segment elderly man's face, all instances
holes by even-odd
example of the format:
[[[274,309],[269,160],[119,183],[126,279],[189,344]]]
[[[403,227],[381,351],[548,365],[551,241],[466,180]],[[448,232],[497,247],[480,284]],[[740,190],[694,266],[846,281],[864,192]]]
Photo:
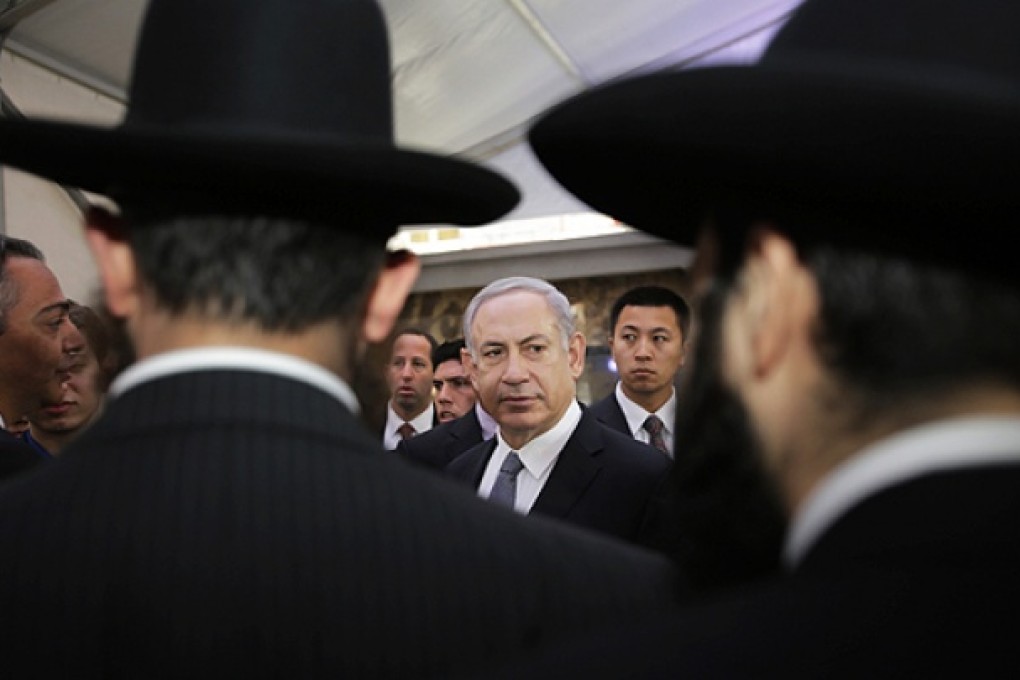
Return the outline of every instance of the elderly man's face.
[[[68,303],[54,275],[44,263],[31,258],[11,257],[4,264],[5,274],[15,291],[16,301],[4,316],[7,330],[0,336],[0,388],[4,393],[3,402],[9,413],[4,413],[5,417],[14,420],[34,411],[44,404],[60,400],[63,391],[62,384],[69,378],[69,369],[74,362],[69,353],[79,351],[84,343],[81,334],[68,319]]]
[[[518,448],[552,428],[560,419],[576,396],[576,380],[583,370],[585,345],[583,337],[578,333],[569,339],[568,347],[563,347],[562,335],[553,312],[544,298],[536,293],[524,291],[513,291],[489,300],[479,307],[471,326],[475,352],[472,375],[483,406],[499,424],[502,435],[511,446]]]

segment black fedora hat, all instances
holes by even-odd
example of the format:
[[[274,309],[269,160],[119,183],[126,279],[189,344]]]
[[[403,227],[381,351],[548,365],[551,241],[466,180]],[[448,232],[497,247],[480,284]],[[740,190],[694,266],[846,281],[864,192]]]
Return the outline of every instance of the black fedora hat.
[[[384,18],[375,0],[152,0],[139,35],[126,117],[119,127],[103,128],[54,121],[0,120],[0,161],[63,184],[126,200],[135,193],[198,201],[210,207],[251,206],[285,215],[324,218],[359,229],[380,228],[391,233],[398,224],[431,223],[479,224],[496,219],[514,207],[520,196],[512,184],[497,174],[467,162],[397,147],[394,141],[389,45]]]
[[[1016,270],[1006,249],[1020,205],[1020,6],[1012,0],[806,0],[783,26],[759,63],[661,72],[608,84],[555,106],[532,127],[529,139],[539,159],[563,185],[588,204],[631,225],[691,246],[706,206],[732,200],[773,210],[795,205],[799,214],[835,216],[833,237],[888,246],[915,256],[922,253],[963,265]]]

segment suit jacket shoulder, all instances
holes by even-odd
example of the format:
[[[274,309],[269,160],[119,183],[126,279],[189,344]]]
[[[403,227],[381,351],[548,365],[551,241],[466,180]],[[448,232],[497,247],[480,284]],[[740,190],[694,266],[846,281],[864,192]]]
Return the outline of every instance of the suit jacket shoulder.
[[[575,430],[559,454],[549,477],[531,509],[531,514],[553,517],[630,541],[639,540],[653,498],[669,472],[671,461],[654,448],[602,425],[589,410],[585,410]],[[447,475],[466,486],[476,489],[496,445],[495,439],[473,447],[451,462],[446,469]]]
[[[453,421],[441,424],[429,431],[400,442],[395,450],[397,454],[413,462],[430,469],[441,470],[463,452],[482,441],[482,430],[475,410],[471,409],[467,414]]]
[[[47,461],[23,441],[5,430],[0,429],[0,479],[4,479],[21,474]]]
[[[614,392],[612,392],[604,398],[593,404],[589,409],[603,424],[612,429],[630,436],[632,435],[628,424]]]
[[[663,609],[672,598],[674,571],[664,559],[509,512],[383,453],[380,443],[333,397],[305,383],[259,372],[209,370],[162,378],[138,385],[111,400],[103,416],[54,462],[7,484],[0,493],[0,638],[5,641],[5,668],[29,669],[43,677],[308,677],[439,678],[479,671],[548,641],[612,620]]]

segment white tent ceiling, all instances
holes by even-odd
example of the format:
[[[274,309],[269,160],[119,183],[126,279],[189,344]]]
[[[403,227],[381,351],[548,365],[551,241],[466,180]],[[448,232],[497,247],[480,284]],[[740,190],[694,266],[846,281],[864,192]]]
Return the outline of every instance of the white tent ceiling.
[[[391,34],[397,136],[401,143],[482,161],[512,176],[526,197],[510,219],[577,211],[583,208],[545,176],[528,151],[523,135],[532,119],[549,106],[581,90],[625,74],[704,59],[747,60],[755,57],[773,27],[797,4],[797,0],[381,0]],[[148,0],[6,0],[0,3],[0,30],[12,29],[4,45],[12,53],[123,102],[137,30]],[[187,49],[189,36],[181,35],[181,49]]]

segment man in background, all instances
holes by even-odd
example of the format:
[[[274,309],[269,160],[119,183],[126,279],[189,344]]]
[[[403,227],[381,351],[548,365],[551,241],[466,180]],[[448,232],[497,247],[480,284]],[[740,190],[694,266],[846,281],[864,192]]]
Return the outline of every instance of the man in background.
[[[387,416],[383,434],[383,446],[388,450],[395,449],[399,442],[430,430],[436,423],[436,412],[432,397],[433,385],[433,370],[432,355],[438,344],[430,334],[414,328],[407,328],[399,332],[394,339],[386,371],[387,384],[391,394],[387,407]]]
[[[84,342],[82,336],[68,319],[69,304],[55,276],[45,263],[43,254],[36,246],[28,241],[0,234],[0,477],[6,477],[29,469],[45,459],[7,431],[7,424],[13,425],[45,404],[59,400],[63,391],[62,385],[70,376],[69,370]]]
[[[442,343],[432,352],[433,376],[433,391],[436,416],[439,423],[445,423],[457,419],[471,411],[476,401],[477,397],[461,358],[461,353],[465,345],[463,338]]]
[[[675,448],[674,428],[676,409],[675,377],[683,365],[691,320],[690,308],[683,298],[667,288],[658,286],[642,286],[627,291],[616,300],[611,308],[609,345],[620,377],[613,393],[591,406],[591,411],[606,425],[653,446],[672,459]]]
[[[499,425],[497,436],[466,451],[447,466],[447,474],[493,502],[503,504],[523,514],[546,515],[630,541],[636,540],[646,519],[650,501],[670,467],[669,459],[653,448],[602,425],[592,414],[582,410],[576,398],[576,381],[585,366],[585,338],[575,328],[568,299],[550,283],[529,277],[513,277],[492,282],[473,297],[464,314],[464,332],[471,375],[483,406]]]
[[[498,426],[494,419],[487,413],[477,398],[477,393],[464,362],[465,343],[462,338],[441,344],[433,355],[433,362],[436,367],[434,382],[437,409],[441,423],[426,434],[398,442],[396,452],[407,459],[433,470],[443,470],[452,460],[471,447],[493,437]]]

